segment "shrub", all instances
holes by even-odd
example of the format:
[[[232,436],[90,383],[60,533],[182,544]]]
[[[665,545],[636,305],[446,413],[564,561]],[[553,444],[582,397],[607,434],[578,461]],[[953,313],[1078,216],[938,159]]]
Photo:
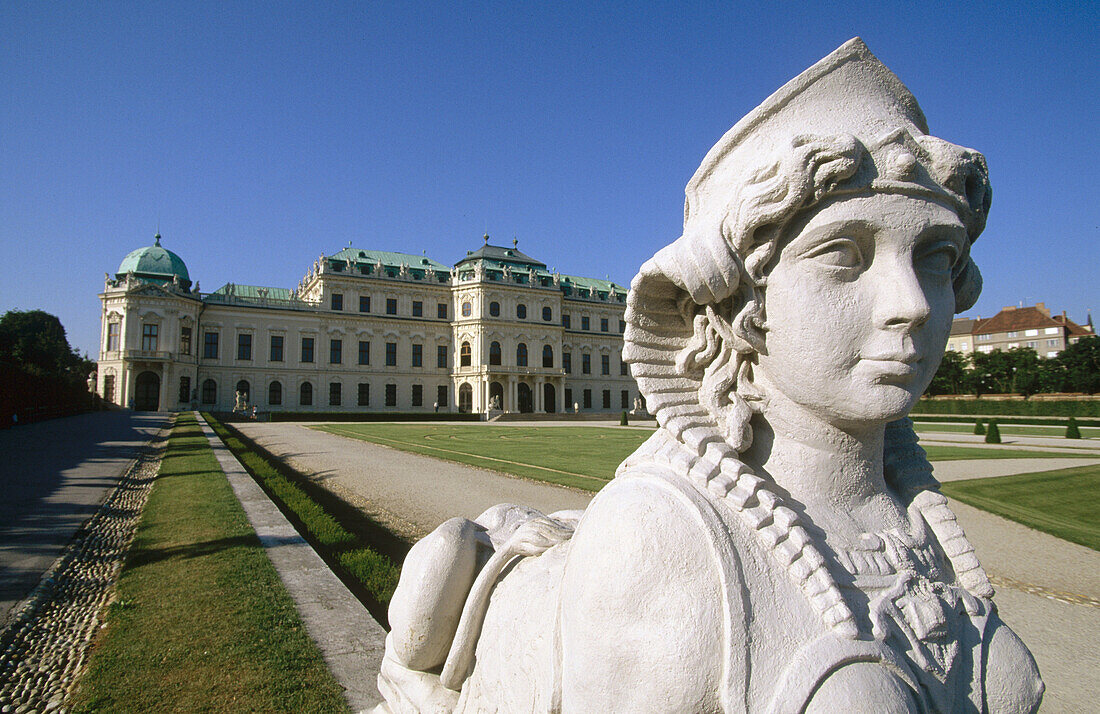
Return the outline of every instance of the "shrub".
[[[620,425],[622,426],[626,426],[629,424],[628,419],[628,414],[625,410],[621,412]]]
[[[996,420],[990,420],[988,426],[985,438],[985,443],[998,444],[1002,443]]]
[[[1066,427],[1065,438],[1070,439],[1082,439],[1081,434],[1076,420],[1071,416]]]
[[[980,418],[975,421],[974,432],[972,432],[976,435],[986,435],[986,430]]]

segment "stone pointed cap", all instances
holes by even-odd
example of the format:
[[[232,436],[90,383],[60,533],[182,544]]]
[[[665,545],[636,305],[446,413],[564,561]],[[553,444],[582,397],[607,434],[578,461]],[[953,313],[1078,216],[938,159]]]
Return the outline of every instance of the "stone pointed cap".
[[[748,158],[769,152],[778,141],[787,147],[792,136],[804,134],[851,134],[867,143],[893,130],[905,128],[915,135],[928,134],[927,122],[913,95],[904,85],[868,48],[859,37],[850,40],[787,83],[739,121],[712,147],[686,188],[685,222],[692,217],[697,207],[713,187],[718,186],[724,191],[742,164],[760,165]]]

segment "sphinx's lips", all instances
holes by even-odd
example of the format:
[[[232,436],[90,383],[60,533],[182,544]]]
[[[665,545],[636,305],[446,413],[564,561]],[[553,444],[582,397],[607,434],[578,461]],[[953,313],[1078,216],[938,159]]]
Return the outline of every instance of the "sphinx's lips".
[[[905,381],[917,375],[920,359],[915,355],[881,355],[883,356],[865,357],[861,358],[861,363],[884,381]]]

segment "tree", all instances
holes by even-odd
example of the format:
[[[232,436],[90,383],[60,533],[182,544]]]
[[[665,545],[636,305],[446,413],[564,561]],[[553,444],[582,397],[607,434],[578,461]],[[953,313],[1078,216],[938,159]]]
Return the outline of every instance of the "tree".
[[[960,353],[952,351],[946,351],[927,392],[934,395],[945,394],[958,394],[967,392],[970,380],[968,372],[969,362],[967,357]]]
[[[1082,437],[1077,423],[1074,417],[1070,417],[1067,424],[1067,428],[1065,434],[1065,438],[1070,439],[1081,439]]]
[[[973,433],[976,435],[986,435],[986,430],[980,418],[975,421],[975,425]]]
[[[1053,360],[1065,371],[1065,383],[1063,389],[1094,394],[1100,391],[1100,337],[1094,336],[1081,339],[1075,343],[1071,344]]]
[[[0,317],[0,362],[16,367],[36,376],[61,378],[66,381],[82,380],[90,369],[89,361],[81,357],[70,347],[60,320],[55,316],[40,310],[23,311],[12,310]]]

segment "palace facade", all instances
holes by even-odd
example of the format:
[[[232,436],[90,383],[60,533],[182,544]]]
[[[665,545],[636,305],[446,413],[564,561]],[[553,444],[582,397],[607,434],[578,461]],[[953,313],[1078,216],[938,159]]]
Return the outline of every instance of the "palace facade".
[[[128,253],[113,276],[105,275],[97,392],[108,401],[141,410],[207,409],[226,412],[245,403],[261,411],[426,412],[515,412],[616,411],[631,409],[639,391],[621,357],[627,289],[608,281],[560,274],[513,247],[485,244],[450,266],[423,256],[350,247],[317,259],[294,289],[229,284],[203,294],[178,255],[160,246],[159,233],[153,244]]]

